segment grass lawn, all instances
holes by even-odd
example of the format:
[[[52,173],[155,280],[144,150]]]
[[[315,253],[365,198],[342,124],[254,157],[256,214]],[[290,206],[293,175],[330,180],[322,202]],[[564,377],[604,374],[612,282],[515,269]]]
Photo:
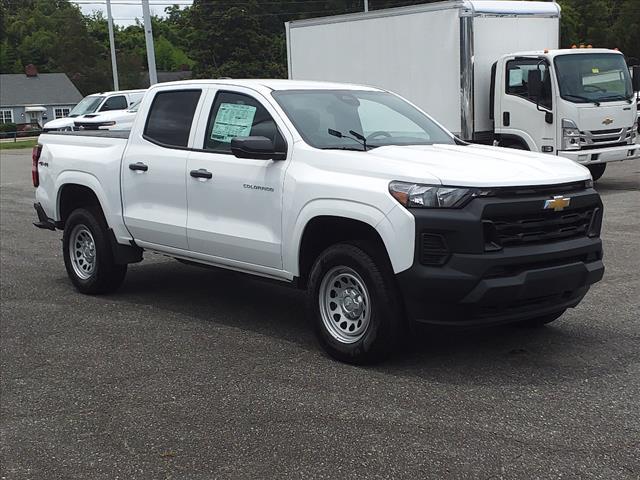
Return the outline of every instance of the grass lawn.
[[[20,149],[33,148],[37,143],[37,139],[31,139],[27,140],[19,140],[16,142],[0,142],[0,150],[15,149]]]

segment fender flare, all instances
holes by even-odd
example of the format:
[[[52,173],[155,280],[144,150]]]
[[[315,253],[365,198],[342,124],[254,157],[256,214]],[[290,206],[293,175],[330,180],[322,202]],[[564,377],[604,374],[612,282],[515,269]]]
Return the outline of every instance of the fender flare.
[[[67,170],[60,173],[55,180],[56,201],[55,208],[55,216],[54,220],[59,221],[61,220],[60,206],[61,194],[66,185],[77,185],[85,187],[89,189],[95,194],[104,215],[105,220],[109,228],[112,229],[116,238],[120,242],[129,242],[132,238],[123,221],[120,197],[116,204],[110,203],[108,198],[97,177],[87,172]]]
[[[370,226],[376,231],[382,240],[392,265],[394,272],[400,272],[410,267],[413,263],[414,251],[414,235],[415,223],[410,213],[406,211],[406,215],[399,212],[401,220],[400,225],[394,225],[385,213],[370,205],[351,200],[325,199],[317,199],[306,204],[300,211],[291,229],[291,233],[286,237],[283,246],[283,264],[284,270],[290,272],[296,277],[300,275],[300,251],[302,239],[307,225],[315,218],[323,216],[338,217],[361,222]],[[395,205],[388,214],[395,214],[399,209]]]

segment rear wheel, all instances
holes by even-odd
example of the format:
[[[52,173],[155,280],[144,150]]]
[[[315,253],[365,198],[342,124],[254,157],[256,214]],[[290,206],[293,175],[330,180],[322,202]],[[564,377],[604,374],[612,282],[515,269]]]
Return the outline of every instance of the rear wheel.
[[[373,260],[373,251],[364,245],[346,244],[337,244],[322,252],[314,264],[310,275],[308,291],[308,299],[316,335],[323,348],[333,357],[344,362],[359,364],[370,363],[380,360],[392,352],[401,334],[401,309],[397,300],[395,280],[390,266]]]
[[[518,324],[524,327],[531,328],[539,328],[556,320],[564,314],[566,310],[562,310],[562,311],[531,319],[521,322]]]
[[[591,173],[593,180],[595,181],[601,178],[604,173],[606,169],[607,163],[604,163],[600,164],[588,165],[587,167]]]
[[[97,294],[115,291],[123,282],[127,269],[127,265],[120,265],[115,263],[108,235],[107,227],[102,215],[97,209],[77,209],[72,212],[65,223],[63,238],[63,253],[65,265],[68,275],[74,285],[80,292],[88,294]]]

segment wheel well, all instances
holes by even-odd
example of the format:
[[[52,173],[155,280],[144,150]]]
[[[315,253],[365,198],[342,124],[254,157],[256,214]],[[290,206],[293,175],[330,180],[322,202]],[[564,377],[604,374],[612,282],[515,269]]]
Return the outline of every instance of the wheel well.
[[[89,188],[85,186],[74,184],[68,184],[63,186],[59,196],[59,221],[63,226],[72,211],[78,208],[93,207],[98,207],[102,213],[102,210],[99,201],[95,193]]]
[[[530,150],[530,149],[526,141],[522,138],[516,135],[504,134],[506,135],[501,135],[500,141],[500,145],[509,148],[516,148],[520,147],[520,149],[525,150]]]
[[[375,228],[364,222],[348,218],[328,216],[320,216],[312,219],[306,226],[301,240],[299,254],[299,285],[304,289],[313,264],[320,253],[333,244],[352,241],[364,242],[376,255],[377,259],[382,258],[391,265],[386,248],[382,239]]]

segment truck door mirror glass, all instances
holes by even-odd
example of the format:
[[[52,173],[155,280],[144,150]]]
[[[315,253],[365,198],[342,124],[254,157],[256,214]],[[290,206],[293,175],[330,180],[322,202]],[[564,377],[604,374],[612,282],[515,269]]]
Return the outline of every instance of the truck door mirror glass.
[[[231,151],[233,155],[239,158],[262,160],[284,160],[286,157],[286,153],[277,151],[272,140],[266,137],[260,136],[249,136],[245,137],[236,137],[231,139]]]
[[[636,66],[631,67],[632,73],[632,81],[633,91],[636,92],[640,92],[640,65],[636,65]]]

